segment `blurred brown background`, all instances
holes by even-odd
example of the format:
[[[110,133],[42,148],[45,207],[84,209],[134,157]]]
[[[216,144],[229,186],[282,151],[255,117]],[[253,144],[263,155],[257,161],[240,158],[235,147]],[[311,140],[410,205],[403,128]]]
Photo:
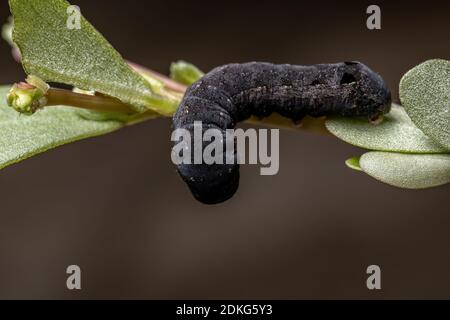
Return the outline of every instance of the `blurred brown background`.
[[[0,171],[0,298],[142,298],[273,299],[326,298],[450,298],[450,225],[449,186],[423,191],[410,191],[395,189],[346,168],[343,160],[363,152],[331,137],[283,131],[281,135],[280,174],[273,177],[260,177],[258,167],[242,167],[241,189],[232,200],[220,206],[203,206],[193,199],[170,161],[170,121],[158,120],[132,127],[110,135],[69,145]],[[366,27],[368,1],[300,1],[216,2],[188,1],[178,4],[167,1],[79,1],[82,11],[126,58],[166,73],[171,60],[186,59],[206,70],[225,63],[257,60],[297,64],[361,60],[384,76],[396,97],[399,79],[408,69],[429,58],[450,58],[450,3],[446,1],[376,1],[382,10],[382,31],[369,31]],[[7,44],[0,42],[0,84],[7,84],[23,79],[21,68],[12,61]],[[65,269],[71,263],[82,267],[82,292],[69,292],[65,286]],[[382,267],[382,292],[371,292],[366,289],[366,267],[376,263]],[[0,22],[9,15],[7,1],[1,0]]]

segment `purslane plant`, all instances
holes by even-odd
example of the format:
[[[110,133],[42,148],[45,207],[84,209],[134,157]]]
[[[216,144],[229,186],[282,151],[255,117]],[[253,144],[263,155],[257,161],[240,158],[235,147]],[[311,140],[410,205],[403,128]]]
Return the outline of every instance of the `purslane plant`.
[[[234,63],[218,67],[208,73],[187,91],[173,119],[174,130],[185,132],[191,137],[200,131],[208,137],[214,136],[214,141],[225,141],[224,145],[226,152],[215,150],[213,163],[207,162],[177,161],[178,172],[196,199],[206,204],[216,204],[228,200],[238,191],[240,181],[239,153],[243,154],[244,150],[238,151],[238,138],[232,152],[225,142],[234,140],[228,134],[228,130],[233,130],[238,124],[253,115],[261,118],[276,113],[300,123],[306,115],[317,118],[335,115],[346,117],[364,117],[367,121],[376,122],[391,109],[391,93],[385,82],[378,74],[362,63],[353,62],[310,65],[273,64],[264,62]],[[175,153],[190,154],[204,144],[183,139],[181,152]],[[205,145],[201,150],[210,152]],[[202,129],[197,125],[200,120]]]
[[[81,16],[81,29],[73,30],[66,28],[68,2],[64,0],[9,0],[10,6],[14,19],[14,29],[8,26],[4,28],[3,36],[19,48],[24,69],[29,75],[27,82],[0,88],[0,125],[0,169],[49,149],[71,142],[112,132],[125,126],[159,117],[171,117],[177,109],[188,86],[200,79],[204,74],[193,65],[183,62],[173,64],[171,68],[172,79],[126,61],[86,19]],[[370,151],[361,157],[356,157],[346,161],[349,167],[362,171],[383,182],[402,188],[421,189],[450,183],[450,61],[437,59],[428,61],[416,67],[405,75],[400,84],[400,94],[402,106],[395,105],[382,123],[375,125],[364,119],[352,119],[340,117],[326,119],[326,128],[339,139]],[[294,128],[298,127],[289,120],[276,114],[267,119],[252,119],[248,122]],[[301,129],[324,132],[325,119],[304,118]],[[51,88],[46,82],[62,83],[78,88],[73,91]],[[32,115],[23,117],[7,106],[6,102],[19,112]]]

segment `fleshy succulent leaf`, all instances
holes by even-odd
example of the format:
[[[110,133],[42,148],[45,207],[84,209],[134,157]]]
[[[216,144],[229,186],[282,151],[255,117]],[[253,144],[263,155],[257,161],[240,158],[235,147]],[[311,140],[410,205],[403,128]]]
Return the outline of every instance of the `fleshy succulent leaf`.
[[[344,163],[351,169],[352,169],[356,171],[362,171],[362,169],[360,165],[360,157],[354,157],[349,159]]]
[[[390,185],[401,188],[412,189],[422,189],[434,187],[450,183],[450,154],[405,154],[385,152],[370,152],[363,155],[360,160],[360,166],[364,172],[378,180]]]
[[[162,114],[172,114],[176,106],[172,101],[153,92],[149,82],[130,68],[120,55],[96,29],[77,11],[71,10],[70,3],[64,0],[8,0],[14,19],[13,41],[18,45],[22,55],[22,63],[26,72],[37,76],[48,82],[54,82],[68,84],[82,89],[94,91],[117,98],[123,102],[129,104],[138,112],[143,112],[149,109]],[[79,18],[79,29],[70,25],[68,21]]]
[[[183,61],[173,62],[170,68],[171,74],[172,79],[178,82],[189,86],[196,82],[205,75],[199,68],[194,65],[190,63]]]
[[[448,150],[450,150],[450,60],[445,60],[438,59],[427,61],[410,70],[402,79],[400,85],[400,97],[403,105],[414,123],[426,134]]]
[[[401,153],[444,153],[449,152],[426,135],[418,128],[413,123],[403,108],[397,105],[393,105],[391,112],[385,116],[383,122],[376,125],[372,124],[365,119],[335,117],[327,120],[326,125],[328,130],[333,134],[346,142],[359,147],[370,150],[398,152]]]

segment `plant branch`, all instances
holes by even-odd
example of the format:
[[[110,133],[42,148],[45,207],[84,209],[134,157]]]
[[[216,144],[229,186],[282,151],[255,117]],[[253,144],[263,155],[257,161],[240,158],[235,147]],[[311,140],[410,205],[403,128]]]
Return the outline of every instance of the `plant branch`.
[[[291,130],[296,130],[312,132],[321,134],[330,135],[330,132],[326,129],[324,117],[320,118],[305,117],[301,122],[295,123],[290,119],[283,117],[278,114],[272,114],[271,116],[261,119],[253,117],[246,121],[246,123],[253,125],[273,127]],[[168,89],[184,94],[188,87],[175,81],[168,77],[138,64],[128,61],[128,63],[133,69],[142,74],[157,78],[160,81],[166,85]],[[141,117],[139,122],[146,121],[146,116]],[[155,119],[154,115],[150,114],[148,118],[151,119]]]
[[[76,107],[86,109],[98,111],[119,112],[119,113],[132,114],[136,112],[126,104],[117,99],[101,95],[93,95],[81,94],[73,92],[68,90],[61,89],[49,88],[47,95],[47,106],[53,106],[64,105]]]
[[[188,87],[175,81],[166,76],[135,63],[128,61],[127,60],[128,65],[132,68],[137,72],[143,75],[146,75],[154,78],[160,81],[165,85],[166,89],[180,93],[184,94]]]
[[[114,98],[98,95],[89,95],[76,93],[68,90],[50,88],[46,95],[46,102],[45,106],[51,106],[64,105],[99,111],[106,111],[133,114],[134,112],[129,106]],[[245,122],[252,125],[266,126],[292,130],[298,130],[330,135],[329,131],[325,127],[325,118],[317,118],[307,117],[299,123],[295,123],[289,119],[276,114],[274,114],[266,118],[260,119],[253,117]],[[166,89],[182,95],[185,93],[188,87],[171,79],[171,78],[133,62],[126,61],[136,72],[156,79],[162,82]],[[158,115],[151,111],[140,114],[135,114],[127,124],[131,125],[161,117],[166,117],[162,115]],[[35,105],[27,113],[33,113],[45,105]],[[20,62],[20,54],[16,48],[12,48],[17,51],[16,57],[18,62]],[[23,107],[21,111],[19,108],[15,107],[19,112],[23,112]],[[14,107],[12,103],[9,104]]]
[[[272,114],[271,116],[261,119],[253,117],[245,122],[254,125],[274,127],[291,130],[297,130],[306,131],[328,135],[331,133],[326,129],[324,117],[320,118],[305,117],[301,122],[295,123],[290,119],[283,117],[278,114]],[[188,87],[175,81],[168,77],[138,64],[128,61],[128,63],[133,69],[142,74],[146,74],[156,78],[168,86],[166,87],[172,90],[184,94]]]
[[[131,107],[117,99],[107,96],[82,94],[63,89],[50,88],[44,92],[38,88],[28,83],[21,83],[13,86],[8,95],[8,104],[17,111],[26,114],[32,114],[44,107],[49,107],[63,105],[96,111],[113,112],[127,114],[131,116],[127,124],[131,125],[154,119],[160,117],[170,117],[170,115],[159,115],[152,111],[141,113],[136,113]],[[306,117],[299,123],[294,123],[290,119],[274,114],[266,118],[260,119],[253,117],[245,122],[248,124],[281,128],[285,129],[307,131],[316,133],[329,134],[325,126],[325,119]]]

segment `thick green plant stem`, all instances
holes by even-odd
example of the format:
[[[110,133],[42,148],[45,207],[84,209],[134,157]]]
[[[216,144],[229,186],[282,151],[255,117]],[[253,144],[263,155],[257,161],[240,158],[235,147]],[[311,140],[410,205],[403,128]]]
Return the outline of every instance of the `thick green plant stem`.
[[[100,95],[90,95],[77,93],[67,90],[62,89],[50,88],[45,91],[29,83],[21,83],[13,85],[7,97],[8,105],[20,113],[31,115],[44,107],[59,106],[63,105],[98,111],[124,113],[125,114],[135,114],[136,112],[129,106],[117,99]]]
[[[136,112],[129,106],[123,103],[117,99],[100,95],[91,95],[81,94],[66,90],[60,89],[49,89],[47,96],[47,106],[57,106],[61,105],[72,106],[85,109],[97,111],[117,112],[121,113],[130,114],[135,114]]]

